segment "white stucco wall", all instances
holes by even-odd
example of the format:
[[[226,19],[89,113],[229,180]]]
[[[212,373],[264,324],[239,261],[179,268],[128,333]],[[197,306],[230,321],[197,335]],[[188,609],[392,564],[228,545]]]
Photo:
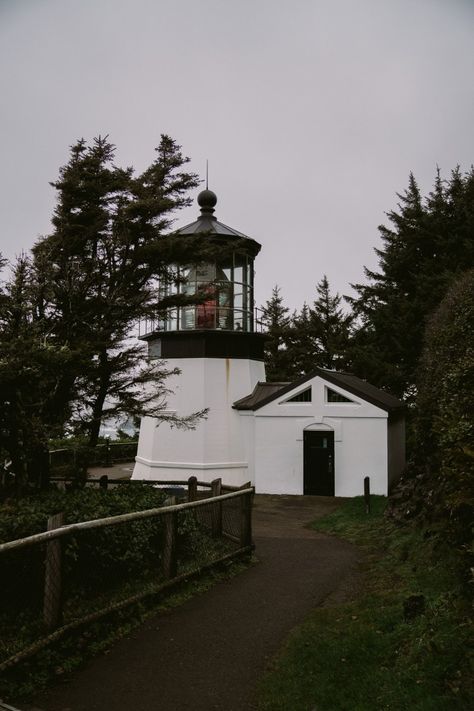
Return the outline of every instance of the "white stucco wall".
[[[363,493],[363,480],[365,476],[370,476],[372,493],[386,495],[388,486],[387,431],[387,412],[352,395],[339,388],[324,382],[319,376],[254,412],[255,442],[255,484],[257,492],[281,494],[303,494],[303,433],[305,429],[329,429],[335,432],[335,496],[355,496]],[[354,403],[328,403],[326,395],[326,386],[351,398]],[[289,403],[284,400],[312,386],[312,403]]]
[[[156,479],[179,480],[194,475],[206,482],[220,476],[225,483],[238,485],[253,478],[252,465],[249,469],[249,453],[253,453],[253,448],[249,447],[250,434],[247,424],[232,407],[233,402],[243,397],[252,391],[257,381],[266,379],[263,362],[244,359],[198,358],[169,359],[166,364],[171,368],[179,367],[181,374],[171,377],[166,383],[172,392],[168,397],[167,410],[181,416],[209,407],[207,418],[200,421],[194,430],[182,430],[150,417],[142,418],[137,456],[132,479]]]
[[[238,359],[176,359],[168,363],[170,367],[179,367],[183,373],[170,379],[169,385],[173,392],[168,401],[168,408],[181,415],[209,407],[208,417],[199,423],[194,431],[183,431],[151,418],[142,418],[138,451],[133,478],[179,481],[193,475],[208,482],[219,476],[227,484],[239,485],[250,480],[259,493],[288,494],[303,494],[303,434],[306,429],[315,430],[324,429],[334,431],[335,495],[349,497],[363,494],[363,477],[370,476],[372,494],[388,494],[388,443],[395,438],[400,439],[400,426],[389,439],[387,427],[387,412],[325,381],[319,376],[255,411],[237,411],[232,408],[232,403],[250,393],[257,382],[265,379],[263,362]],[[289,403],[287,399],[311,386],[313,402]],[[327,401],[327,387],[350,398],[352,403],[331,403]]]

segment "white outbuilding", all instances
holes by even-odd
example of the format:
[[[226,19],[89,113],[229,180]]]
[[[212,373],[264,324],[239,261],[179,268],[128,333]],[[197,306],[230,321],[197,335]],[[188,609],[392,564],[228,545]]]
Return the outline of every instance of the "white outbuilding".
[[[370,476],[371,493],[386,495],[403,470],[405,457],[404,405],[396,398],[350,374],[320,368],[292,383],[266,383],[264,357],[265,334],[257,333],[254,309],[254,260],[261,247],[258,242],[216,220],[213,214],[217,198],[213,192],[206,189],[198,197],[202,215],[194,222],[177,231],[177,240],[201,234],[211,235],[221,249],[214,262],[178,269],[174,288],[167,280],[166,287],[186,296],[201,296],[198,303],[173,307],[159,320],[147,323],[142,338],[148,343],[149,357],[164,360],[170,369],[178,368],[181,373],[169,379],[168,415],[182,416],[206,409],[208,413],[193,430],[180,429],[156,418],[146,417],[142,419],[133,479],[180,481],[192,475],[206,482],[220,477],[226,483],[239,486],[250,480],[258,493],[354,496],[363,494],[363,479]]]
[[[235,403],[234,407],[243,419],[249,444],[248,456],[255,479],[256,490],[260,492],[283,494],[303,494],[352,497],[362,494],[364,477],[369,476],[372,493],[386,495],[403,470],[405,457],[403,405],[398,399],[350,374],[318,368],[310,374],[290,384],[258,383],[251,394]]]

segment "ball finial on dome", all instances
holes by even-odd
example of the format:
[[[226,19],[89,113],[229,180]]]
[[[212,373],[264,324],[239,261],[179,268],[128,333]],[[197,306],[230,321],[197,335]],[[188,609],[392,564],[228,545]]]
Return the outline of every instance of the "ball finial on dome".
[[[199,193],[197,200],[198,203],[201,208],[201,212],[211,214],[214,212],[214,208],[217,202],[217,197],[215,193],[209,189],[205,189]]]

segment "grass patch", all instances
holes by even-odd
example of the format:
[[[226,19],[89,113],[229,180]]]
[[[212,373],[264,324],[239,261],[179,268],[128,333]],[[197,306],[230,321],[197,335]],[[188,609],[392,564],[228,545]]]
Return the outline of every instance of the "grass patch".
[[[455,557],[429,530],[395,526],[383,514],[387,500],[372,496],[372,514],[366,515],[361,497],[345,502],[335,513],[313,523],[314,529],[336,535],[359,545],[366,554],[363,566],[363,587],[357,599],[342,605],[316,609],[301,627],[294,631],[269,673],[260,684],[259,711],[428,711],[441,711],[472,708],[472,669],[469,665],[468,649],[472,633],[465,600],[460,596]],[[425,606],[421,612],[416,605]]]

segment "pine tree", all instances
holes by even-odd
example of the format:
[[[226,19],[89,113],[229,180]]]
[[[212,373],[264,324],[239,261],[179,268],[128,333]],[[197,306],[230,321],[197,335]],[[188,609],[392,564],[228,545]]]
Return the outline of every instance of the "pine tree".
[[[405,513],[417,512],[426,520],[437,523],[435,528],[444,543],[448,542],[459,557],[462,576],[465,582],[472,580],[472,525],[474,510],[474,421],[472,415],[472,406],[474,399],[474,268],[455,279],[441,303],[428,322],[419,366],[417,384],[417,406],[414,418],[415,447],[412,459],[411,478],[406,478],[402,491]]]
[[[288,340],[290,333],[290,322],[289,309],[283,305],[283,299],[280,294],[280,289],[277,284],[273,289],[271,297],[262,308],[261,322],[268,337],[265,346],[265,364],[267,381],[278,382],[284,382],[290,380],[293,374],[293,366],[288,353]]]
[[[410,175],[408,188],[404,194],[398,196],[400,201],[396,210],[387,213],[390,226],[379,226],[383,247],[376,249],[379,260],[379,271],[364,270],[369,283],[353,285],[358,295],[349,300],[358,319],[358,327],[351,351],[355,371],[361,376],[401,397],[412,399],[416,391],[416,375],[426,323],[443,298],[449,286],[459,274],[474,265],[474,170],[463,175],[456,168],[448,181],[443,181],[438,171],[433,190],[426,199],[422,197],[414,176]]]
[[[15,473],[17,488],[24,487],[28,479],[38,484],[46,484],[48,473],[48,438],[54,434],[46,425],[51,396],[59,385],[62,370],[68,367],[71,355],[66,345],[53,344],[45,340],[41,322],[36,319],[33,294],[31,287],[31,268],[28,258],[22,255],[14,266],[12,276],[0,296],[0,449],[3,458],[11,462],[10,470]]]
[[[319,352],[317,358],[319,367],[331,369],[344,369],[347,364],[351,322],[353,317],[344,313],[341,307],[341,298],[339,294],[331,295],[329,283],[325,274],[316,288],[318,296],[310,312],[316,337],[319,344]]]
[[[290,362],[294,364],[294,372],[296,376],[306,375],[318,367],[332,369],[342,369],[346,367],[348,356],[350,333],[351,316],[345,314],[341,306],[341,298],[339,294],[331,295],[330,286],[325,274],[316,287],[317,297],[311,308],[305,303],[300,313],[293,315],[290,334],[288,341],[288,353]]]
[[[50,410],[51,425],[64,423],[69,411],[75,430],[87,432],[92,447],[97,441],[102,419],[119,411],[134,415],[145,410],[151,414],[159,412],[164,402],[157,395],[165,392],[164,379],[168,373],[146,363],[142,346],[128,338],[138,320],[160,308],[155,287],[156,279],[167,274],[171,263],[198,260],[200,245],[194,240],[174,240],[168,236],[174,211],[189,204],[188,191],[199,183],[196,175],[182,170],[188,159],[182,156],[179,146],[169,137],[162,136],[155,161],[138,177],[131,168],[121,169],[114,164],[115,147],[105,138],[97,137],[89,147],[82,139],[72,147],[69,162],[61,169],[59,178],[53,185],[59,197],[53,218],[53,232],[39,241],[34,249],[34,261],[37,317],[41,320],[49,343],[66,345],[74,356],[70,367],[63,370],[61,380],[52,397]],[[153,382],[154,389],[143,387]]]
[[[311,372],[317,365],[319,361],[320,347],[315,331],[313,314],[305,301],[300,312],[295,312],[292,317],[291,322],[291,329],[289,334],[288,343],[289,356],[293,366],[295,377],[300,377]]]

